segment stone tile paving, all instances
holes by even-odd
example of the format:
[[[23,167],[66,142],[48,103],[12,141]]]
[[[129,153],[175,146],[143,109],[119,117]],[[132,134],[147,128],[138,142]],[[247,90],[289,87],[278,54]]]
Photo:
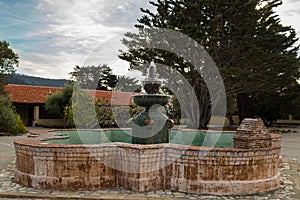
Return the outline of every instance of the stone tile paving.
[[[11,198],[32,200],[43,199],[106,199],[110,200],[115,199],[123,199],[146,200],[159,199],[190,200],[198,199],[203,200],[259,200],[295,200],[300,199],[300,170],[298,162],[294,159],[284,158],[283,163],[280,169],[281,173],[281,186],[278,190],[266,193],[246,196],[225,196],[203,195],[187,194],[178,192],[166,191],[161,191],[163,190],[141,193],[134,192],[122,189],[116,189],[92,191],[58,191],[40,190],[21,186],[13,182],[14,162],[8,165],[5,169],[0,172],[0,199],[7,199]]]

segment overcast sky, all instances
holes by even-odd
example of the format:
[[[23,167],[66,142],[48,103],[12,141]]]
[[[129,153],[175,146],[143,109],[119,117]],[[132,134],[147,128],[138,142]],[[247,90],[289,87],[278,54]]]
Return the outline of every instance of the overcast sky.
[[[0,0],[0,40],[4,40],[8,41],[13,49],[20,56],[20,63],[17,72],[24,74],[50,78],[69,78],[69,74],[75,65],[84,66],[89,65],[108,64],[114,68],[114,72],[118,74],[125,74],[127,66],[126,62],[117,60],[118,50],[121,44],[119,41],[122,37],[123,33],[134,30],[133,26],[142,15],[139,8],[151,8],[147,0],[85,0],[83,1],[75,0]],[[300,37],[300,0],[283,0],[283,5],[279,7],[277,11],[284,25],[292,25],[296,30]]]

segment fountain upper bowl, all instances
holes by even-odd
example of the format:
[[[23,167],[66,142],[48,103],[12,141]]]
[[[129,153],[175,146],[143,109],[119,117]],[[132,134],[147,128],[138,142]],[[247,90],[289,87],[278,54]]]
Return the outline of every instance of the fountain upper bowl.
[[[141,94],[139,95],[135,95],[133,96],[133,100],[138,106],[145,107],[149,107],[155,104],[160,104],[158,105],[165,106],[168,102],[170,97],[166,95],[156,94]]]

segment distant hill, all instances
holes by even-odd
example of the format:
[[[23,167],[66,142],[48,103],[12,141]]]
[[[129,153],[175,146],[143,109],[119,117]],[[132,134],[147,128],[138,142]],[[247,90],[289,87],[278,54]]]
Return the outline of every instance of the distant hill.
[[[15,74],[15,75],[9,78],[8,80],[8,84],[12,84],[29,85],[40,86],[57,87],[63,87],[65,83],[68,83],[69,81],[65,79],[50,79],[37,77],[20,74]]]

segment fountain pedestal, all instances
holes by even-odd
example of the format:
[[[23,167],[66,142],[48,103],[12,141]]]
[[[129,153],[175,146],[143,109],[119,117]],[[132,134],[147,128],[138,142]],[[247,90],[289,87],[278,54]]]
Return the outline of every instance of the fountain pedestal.
[[[169,132],[167,123],[168,117],[162,113],[159,109],[161,108],[157,106],[153,112],[148,109],[140,113],[134,118],[135,126],[133,126],[132,131],[133,132],[132,141],[133,144],[150,144],[167,143],[169,142],[170,134]]]

